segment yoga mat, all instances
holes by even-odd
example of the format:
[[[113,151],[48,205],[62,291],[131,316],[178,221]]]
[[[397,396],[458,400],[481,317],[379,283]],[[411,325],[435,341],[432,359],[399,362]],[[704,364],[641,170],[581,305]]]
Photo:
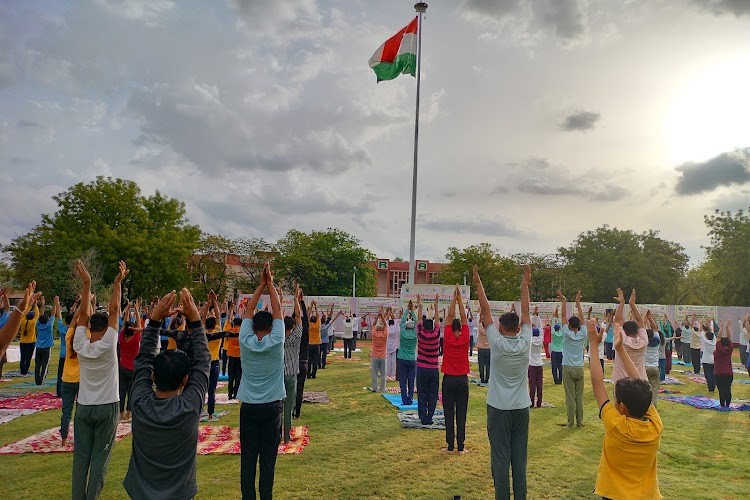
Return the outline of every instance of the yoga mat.
[[[412,429],[434,429],[445,430],[445,419],[443,411],[438,409],[435,412],[433,416],[433,423],[430,425],[423,425],[419,418],[417,411],[401,411],[396,414],[403,428]]]
[[[681,391],[674,389],[663,388],[659,388],[658,391],[659,394],[679,394],[682,392]]]
[[[218,382],[217,385],[217,389],[226,388],[228,384],[228,382]]]
[[[59,427],[44,431],[0,448],[0,454],[46,453],[73,452],[74,430],[72,425],[68,439],[67,446],[62,448]],[[131,432],[131,423],[119,423],[116,430],[115,439],[118,441]]]
[[[485,383],[482,383],[479,379],[473,378],[469,380],[471,381],[469,382],[480,387],[486,387],[489,385]]]
[[[0,378],[0,383],[12,382],[14,380],[11,378]]]
[[[215,393],[215,404],[219,405],[234,404],[239,404],[240,402],[237,398],[229,400],[228,394],[224,393]],[[206,395],[205,402],[208,403],[208,395]]]
[[[689,380],[696,383],[702,384],[706,384],[706,382],[705,378],[701,375],[694,375],[687,378],[689,379]]]
[[[543,401],[541,407],[532,407],[535,408],[556,408],[556,406],[546,401]]]
[[[414,410],[418,409],[416,393],[413,399],[413,404],[409,405],[403,405],[400,393],[398,394],[391,394],[386,393],[382,394],[385,399],[400,411]]]
[[[0,409],[0,425],[11,421],[18,417],[35,413],[40,410],[22,409]]]
[[[241,450],[239,432],[239,428],[234,428],[226,426],[214,426],[206,425],[199,428],[197,454],[201,455],[212,454],[239,454]],[[291,439],[290,443],[286,444],[282,441],[279,445],[278,450],[278,454],[290,454],[297,455],[301,453],[310,441],[308,426],[293,426],[290,435]]]
[[[218,378],[219,381],[228,381],[228,375],[226,374],[222,375],[220,374]]]
[[[37,385],[33,380],[16,383],[8,387],[14,388],[23,389],[40,389],[54,387],[56,386],[56,379],[52,378],[48,378],[43,381],[41,385]]]
[[[54,409],[60,409],[62,406],[62,400],[58,398],[52,393],[33,393],[15,397],[7,398],[0,401],[0,409],[31,409],[39,411]]]
[[[666,376],[665,380],[661,382],[661,384],[666,385],[685,385],[685,383],[675,378],[668,376]]]
[[[207,413],[202,413],[200,417],[199,422],[212,422],[218,420],[229,413],[229,410],[224,410],[220,411],[217,411],[214,413],[214,417],[211,421]]]
[[[744,384],[750,384],[750,379],[742,379],[744,380],[739,380],[735,381],[735,383]]]
[[[730,408],[721,408],[719,400],[712,399],[701,396],[665,396],[659,398],[669,401],[684,404],[701,409],[708,409],[722,411],[727,411],[731,410],[740,411],[750,411],[750,404],[746,404],[730,403]]]
[[[327,404],[330,402],[328,396],[326,392],[304,392],[302,401],[308,403],[312,403]]]
[[[10,370],[12,371],[6,371],[1,375],[5,378],[19,378],[23,377],[18,370]]]

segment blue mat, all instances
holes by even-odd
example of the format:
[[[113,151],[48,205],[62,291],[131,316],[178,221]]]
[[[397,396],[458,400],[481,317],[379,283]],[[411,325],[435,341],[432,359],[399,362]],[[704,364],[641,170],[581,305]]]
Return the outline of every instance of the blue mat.
[[[228,381],[228,374],[221,375],[220,373],[218,380],[221,381]]]
[[[383,397],[391,403],[395,407],[400,411],[418,410],[417,398],[416,393],[413,399],[413,404],[409,405],[403,405],[402,403],[401,394],[394,394],[382,393]]]

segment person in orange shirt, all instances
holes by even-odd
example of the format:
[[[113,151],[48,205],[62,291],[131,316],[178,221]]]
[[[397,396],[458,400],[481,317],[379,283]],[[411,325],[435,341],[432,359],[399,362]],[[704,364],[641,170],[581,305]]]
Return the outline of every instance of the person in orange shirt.
[[[237,393],[239,388],[242,375],[242,369],[240,357],[240,349],[238,337],[234,337],[226,336],[224,342],[225,349],[227,354],[228,364],[228,399],[236,399]],[[234,318],[231,325],[228,330],[233,333],[238,333],[242,322],[242,318]]]
[[[600,417],[604,425],[604,438],[594,494],[613,499],[661,499],[657,474],[657,455],[663,430],[663,425],[658,412],[652,403],[651,387],[647,380],[643,380],[623,344],[623,332],[622,319],[618,318],[614,327],[614,346],[617,358],[621,360],[627,376],[618,380],[614,387],[616,403],[612,403],[609,399],[603,378],[601,363],[589,362],[592,388],[600,409]],[[597,318],[590,318],[588,332],[591,351],[596,353],[603,335],[596,330]]]

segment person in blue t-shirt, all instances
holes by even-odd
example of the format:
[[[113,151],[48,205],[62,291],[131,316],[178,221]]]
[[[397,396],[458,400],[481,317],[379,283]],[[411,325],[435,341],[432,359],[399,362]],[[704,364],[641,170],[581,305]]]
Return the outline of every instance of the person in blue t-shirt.
[[[49,313],[42,309],[42,314],[40,315],[36,325],[36,341],[35,364],[34,373],[36,385],[42,385],[46,377],[49,366],[49,362],[51,349],[54,344],[53,331],[53,326],[54,322]]]

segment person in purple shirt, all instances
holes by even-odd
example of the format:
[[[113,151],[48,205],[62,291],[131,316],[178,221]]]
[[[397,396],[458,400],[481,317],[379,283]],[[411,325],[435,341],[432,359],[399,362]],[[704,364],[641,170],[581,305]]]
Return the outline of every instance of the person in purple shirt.
[[[438,357],[439,351],[440,332],[439,325],[438,295],[435,296],[434,307],[434,319],[427,319],[422,313],[423,308],[420,294],[417,298],[418,315],[417,334],[418,339],[417,354],[417,368],[416,379],[418,398],[418,412],[420,420],[423,425],[431,425],[438,398],[439,384],[439,361]]]

